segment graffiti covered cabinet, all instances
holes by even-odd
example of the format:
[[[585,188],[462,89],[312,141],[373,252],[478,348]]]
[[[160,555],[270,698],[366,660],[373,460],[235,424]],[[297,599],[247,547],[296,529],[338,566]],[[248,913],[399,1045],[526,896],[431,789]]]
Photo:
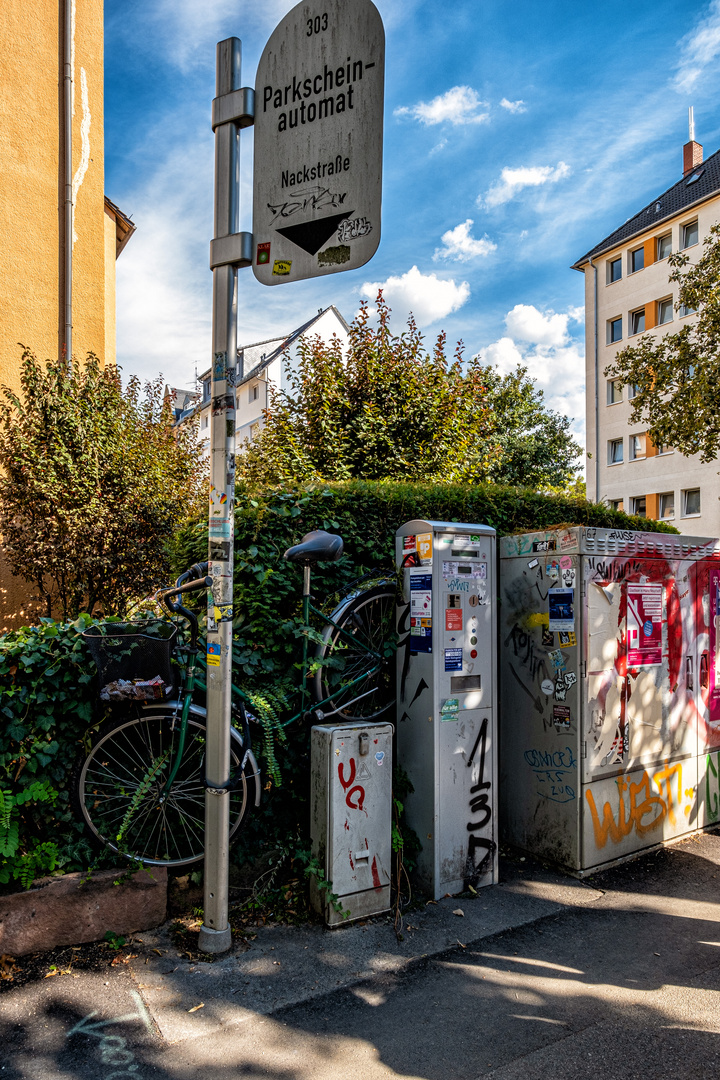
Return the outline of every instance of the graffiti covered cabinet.
[[[396,560],[402,576],[403,598],[398,610],[397,693],[397,763],[406,772],[414,790],[403,800],[406,818],[423,845],[417,861],[417,873],[424,888],[436,899],[470,886],[477,888],[497,881],[496,738],[496,539],[494,530],[484,525],[412,520],[396,532]]]
[[[712,747],[720,751],[720,655],[716,661],[714,628],[720,625],[720,567],[718,540],[596,528],[570,528],[503,538],[500,543],[500,643],[501,661],[500,762],[501,826],[510,842],[581,874],[713,822],[720,793],[716,779],[709,799],[706,778],[719,771]],[[717,704],[714,697],[715,665],[718,671]]]
[[[323,868],[326,880],[332,887],[322,892],[315,877],[311,878],[311,899],[314,907],[330,926],[383,912],[390,908],[392,785],[392,747],[393,727],[390,723],[347,724],[319,725],[311,728],[311,828],[312,852]],[[339,911],[330,900],[330,891],[339,898]]]

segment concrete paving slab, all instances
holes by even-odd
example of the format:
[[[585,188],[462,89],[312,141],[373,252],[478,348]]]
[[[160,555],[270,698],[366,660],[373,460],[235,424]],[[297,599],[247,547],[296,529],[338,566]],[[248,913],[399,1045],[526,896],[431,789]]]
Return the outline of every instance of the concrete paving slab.
[[[329,931],[319,926],[260,928],[250,949],[211,963],[188,963],[172,946],[167,932],[142,935],[144,943],[159,949],[163,956],[148,952],[131,966],[138,986],[163,1038],[170,1042],[208,1035],[228,1025],[245,1022],[251,1014],[269,1015],[288,1007],[382,975],[395,974],[424,958],[545,917],[570,906],[592,904],[603,895],[587,885],[541,867],[518,864],[508,867],[505,883],[483,889],[476,897],[458,899],[449,897],[408,913],[401,941],[397,938],[390,917]],[[201,1003],[203,1007],[192,1014],[188,1011]],[[462,916],[452,914],[460,908]]]

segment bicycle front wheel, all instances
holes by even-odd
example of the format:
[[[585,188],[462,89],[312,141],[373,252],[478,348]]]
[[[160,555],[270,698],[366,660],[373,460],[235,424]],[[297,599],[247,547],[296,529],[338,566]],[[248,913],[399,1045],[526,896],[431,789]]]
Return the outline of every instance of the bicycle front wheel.
[[[315,675],[313,690],[315,700],[325,714],[337,714],[339,719],[350,721],[368,721],[379,718],[395,705],[395,660],[396,642],[395,623],[396,595],[394,584],[387,582],[345,599],[331,616],[332,622],[323,630],[323,642],[317,647],[316,658],[322,662]]]
[[[112,718],[100,727],[89,754],[79,769],[73,789],[82,817],[97,841],[126,858],[151,866],[184,867],[200,861],[204,855],[204,786],[205,724],[194,717],[189,718],[185,745],[179,770],[166,799],[161,804],[160,797],[174,759],[180,730],[179,717],[173,710],[162,709],[145,714],[131,715],[120,722]],[[230,838],[236,833],[250,804],[249,789],[256,780],[242,771],[237,788],[230,793]],[[243,756],[242,741],[233,729],[231,745],[231,769],[237,771]]]

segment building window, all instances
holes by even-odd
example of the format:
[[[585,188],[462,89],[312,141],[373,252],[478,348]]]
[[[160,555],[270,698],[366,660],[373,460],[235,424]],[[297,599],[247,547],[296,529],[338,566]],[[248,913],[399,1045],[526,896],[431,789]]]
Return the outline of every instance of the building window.
[[[636,497],[631,500],[632,508],[632,513],[637,516],[643,517],[647,517],[646,508],[646,496],[639,497]]]
[[[658,302],[657,307],[657,323],[660,325],[671,322],[673,319],[673,304],[672,297]]]
[[[610,508],[616,511],[623,512],[624,508],[624,503],[623,499],[618,499],[616,500],[610,500],[609,503]]]
[[[701,511],[700,488],[688,489],[683,492],[683,516],[698,516]]]
[[[257,382],[250,387],[249,394],[249,401],[252,402],[257,400],[259,395],[259,387]]]
[[[640,391],[640,387],[636,384],[628,384],[628,398],[629,400],[635,397]]]
[[[259,436],[260,432],[260,423],[255,423],[250,425],[249,431],[251,440],[255,440]]]
[[[608,441],[608,464],[612,465],[624,462],[623,461],[623,438]]]
[[[608,380],[607,385],[607,401],[608,405],[620,402],[623,400],[623,385],[621,380],[617,379],[615,380]]]
[[[622,339],[622,317],[607,321],[607,343],[609,344],[617,342]]]
[[[622,276],[622,259],[619,257],[607,262],[607,284],[620,280]]]
[[[672,234],[670,233],[657,239],[657,260],[663,260],[669,256],[672,252]]]
[[[645,436],[641,434],[639,435],[631,435],[629,438],[629,456],[630,460],[635,460],[645,458],[646,454],[645,441]]]
[[[203,429],[207,429],[209,424],[209,418],[206,414],[202,421],[202,425]]]
[[[661,520],[674,518],[675,514],[674,497],[674,492],[659,493],[658,500],[658,509],[660,521]]]
[[[211,384],[209,379],[203,381],[202,388],[202,399],[204,403],[210,400],[210,396]]]
[[[644,307],[631,313],[630,318],[631,327],[630,331],[631,335],[639,334],[645,332],[645,309]]]
[[[641,247],[629,253],[629,272],[634,273],[644,268],[644,247]]]
[[[688,307],[685,303],[680,305],[679,313],[679,317],[684,317],[690,315],[697,314],[697,309],[692,309]]]
[[[697,220],[681,227],[681,248],[684,249],[694,245],[698,243],[698,223]]]

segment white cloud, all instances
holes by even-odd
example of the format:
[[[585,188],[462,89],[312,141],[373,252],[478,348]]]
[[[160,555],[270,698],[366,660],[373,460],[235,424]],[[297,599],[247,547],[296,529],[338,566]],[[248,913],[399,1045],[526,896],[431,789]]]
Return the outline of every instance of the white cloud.
[[[720,56],[720,0],[712,0],[708,10],[708,16],[681,40],[681,50],[677,68],[677,73],[673,81],[676,89],[685,92],[691,90],[706,67]]]
[[[581,321],[583,317],[582,309],[570,308],[564,313],[541,312],[533,306],[517,304],[505,317],[508,334],[480,350],[479,355],[483,363],[496,367],[501,374],[509,374],[520,364],[527,368],[528,375],[543,392],[546,406],[571,418],[571,430],[582,444],[585,438],[585,360],[582,342],[571,337],[567,331],[568,323]]]
[[[447,231],[442,235],[441,240],[443,247],[436,250],[433,256],[434,260],[443,259],[465,262],[478,257],[486,257],[497,249],[497,245],[485,235],[482,239],[477,239],[471,236],[470,231],[473,224],[473,219],[468,219],[464,222],[459,224],[453,229]]]
[[[481,101],[476,91],[466,86],[456,86],[428,102],[422,102],[410,107],[400,107],[394,110],[394,116],[408,116],[428,126],[449,122],[454,125],[480,124],[488,120],[489,114],[479,110],[488,108],[488,103]]]
[[[513,114],[523,113],[526,112],[526,106],[524,100],[511,101],[504,97],[500,100],[500,106]]]
[[[543,313],[532,305],[517,304],[506,316],[505,321],[508,332],[512,338],[528,343],[545,346],[559,346],[565,344],[568,338],[567,325],[570,318],[570,313],[557,314],[551,311]]]
[[[383,282],[366,282],[360,288],[360,295],[372,301],[376,299],[377,291],[381,289],[395,316],[403,322],[411,311],[419,327],[423,328],[445,317],[461,308],[470,297],[470,288],[467,282],[456,283],[453,279],[445,280],[434,274],[423,274],[414,266],[402,276],[390,276]]]
[[[484,197],[479,195],[477,202],[480,207],[492,208],[508,202],[519,192],[525,188],[536,187],[551,183],[556,183],[570,175],[570,168],[565,162],[559,161],[557,166],[522,166],[514,169],[506,167],[502,169],[500,179],[492,185]]]

